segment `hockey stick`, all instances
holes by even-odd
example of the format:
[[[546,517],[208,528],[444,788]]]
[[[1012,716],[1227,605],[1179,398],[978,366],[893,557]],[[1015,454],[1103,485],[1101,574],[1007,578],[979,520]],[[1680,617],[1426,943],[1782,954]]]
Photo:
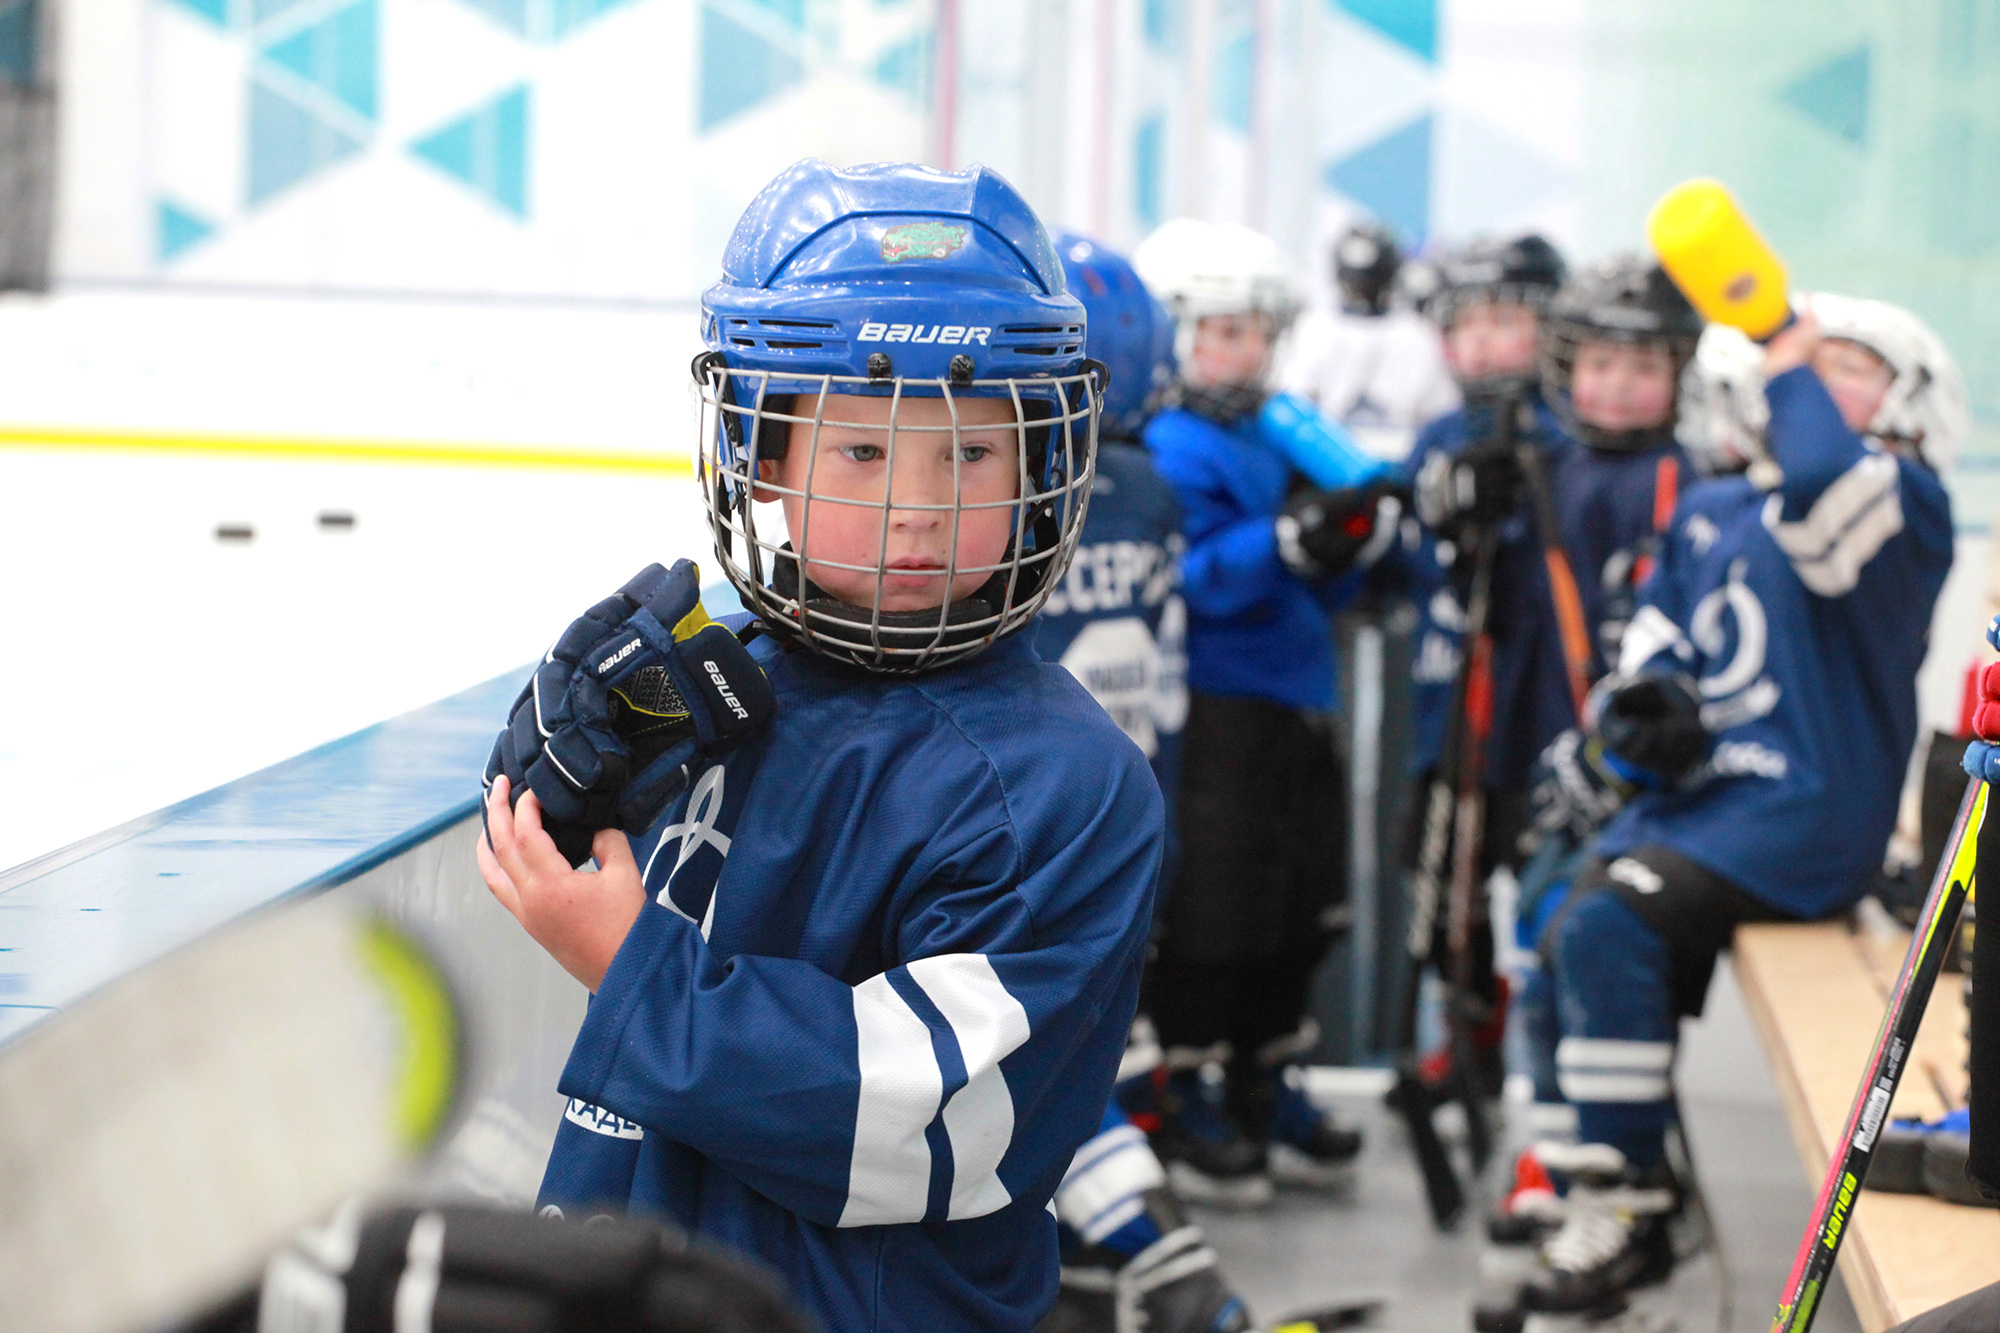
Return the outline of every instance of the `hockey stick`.
[[[1470,534],[1474,558],[1463,651],[1439,765],[1427,791],[1419,853],[1411,884],[1411,916],[1407,938],[1407,964],[1398,1009],[1398,1077],[1386,1101],[1405,1121],[1423,1178],[1434,1226],[1443,1231],[1455,1226],[1465,1206],[1465,1192],[1431,1118],[1440,1100],[1419,1073],[1416,1048],[1417,1015],[1423,971],[1430,961],[1447,855],[1453,845],[1454,828],[1477,830],[1482,821],[1476,777],[1469,791],[1461,780],[1469,754],[1484,749],[1485,735],[1471,736],[1478,645],[1483,643],[1499,529],[1491,524]],[[1468,1051],[1461,1050],[1458,985],[1465,979],[1454,963],[1452,977],[1453,1064],[1458,1079],[1469,1080]],[[1462,1081],[1470,1135],[1485,1136],[1475,1090]],[[1476,867],[1477,839],[1471,845]]]
[[[1799,1249],[1772,1326],[1772,1333],[1808,1333],[1872,1159],[1872,1150],[1891,1103],[1974,878],[1978,831],[1987,808],[1988,786],[1977,778],[1971,779],[1903,962],[1861,1083]]]
[[[1530,497],[1556,615],[1569,688],[1579,726],[1583,721],[1585,701],[1590,687],[1591,644],[1578,587],[1562,538],[1545,463],[1538,445],[1532,439],[1516,447],[1515,454]]]
[[[392,1182],[454,1127],[468,1073],[463,1013],[436,961],[400,928],[331,897],[279,904],[107,985],[0,1050],[0,1327],[51,1333],[112,1333],[163,1326],[245,1284],[289,1234],[350,1196]]]
[[[1464,736],[1458,764],[1457,789],[1452,835],[1453,869],[1447,912],[1448,978],[1448,1029],[1452,1052],[1453,1086],[1466,1118],[1466,1143],[1474,1177],[1483,1172],[1492,1152],[1491,1138],[1477,1081],[1471,1032],[1474,1020],[1471,938],[1474,894],[1479,890],[1479,860],[1484,841],[1485,798],[1482,782],[1485,752],[1492,725],[1492,642],[1486,631],[1499,532],[1497,523],[1481,534],[1467,614],[1467,659],[1462,707]]]

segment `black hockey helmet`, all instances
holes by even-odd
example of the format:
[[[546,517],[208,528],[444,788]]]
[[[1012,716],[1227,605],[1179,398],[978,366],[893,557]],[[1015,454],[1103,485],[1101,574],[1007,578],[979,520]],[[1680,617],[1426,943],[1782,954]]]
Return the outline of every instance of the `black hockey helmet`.
[[[1340,294],[1343,309],[1351,314],[1380,316],[1388,311],[1393,286],[1402,263],[1401,249],[1393,233],[1378,222],[1364,221],[1350,226],[1335,241],[1332,248],[1333,275]]]
[[[1658,428],[1612,433],[1578,420],[1573,410],[1572,385],[1577,351],[1587,342],[1615,341],[1663,347],[1669,353],[1676,382],[1693,358],[1705,322],[1659,265],[1630,252],[1600,260],[1565,283],[1544,314],[1540,345],[1540,368],[1544,393],[1576,438],[1595,449],[1637,452],[1673,438],[1676,409]]]
[[[1459,308],[1480,302],[1511,302],[1543,311],[1568,275],[1567,265],[1554,245],[1538,233],[1527,233],[1507,240],[1481,238],[1445,255],[1438,263],[1439,285],[1422,308],[1441,328],[1449,328]]]

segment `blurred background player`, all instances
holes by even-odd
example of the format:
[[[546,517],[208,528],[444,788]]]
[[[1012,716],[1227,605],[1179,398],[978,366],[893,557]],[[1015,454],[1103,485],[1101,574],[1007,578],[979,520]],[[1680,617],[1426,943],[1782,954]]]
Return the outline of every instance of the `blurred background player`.
[[[1170,815],[1161,882],[1171,884],[1175,865],[1173,811],[1179,780],[1181,730],[1187,714],[1184,643],[1186,614],[1179,595],[1180,507],[1140,439],[1172,376],[1173,323],[1124,257],[1085,236],[1061,232],[1053,238],[1071,294],[1083,303],[1087,319],[1086,352],[1107,367],[1109,382],[1101,409],[1098,453],[1089,509],[1075,556],[1035,624],[1037,652],[1069,669],[1150,759]],[[1047,1333],[1237,1333],[1250,1327],[1249,1311],[1220,1275],[1214,1252],[1168,1189],[1165,1173],[1145,1134],[1112,1099],[1096,1136],[1079,1149],[1054,1198],[1064,1262],[1057,1305],[1039,1328]],[[1160,1053],[1148,1030],[1129,1042],[1119,1081],[1150,1081]]]
[[[1483,761],[1485,820],[1478,875],[1519,863],[1534,764],[1550,742],[1577,722],[1580,687],[1601,676],[1630,612],[1631,587],[1644,577],[1689,468],[1674,434],[1679,374],[1693,356],[1702,321],[1658,268],[1633,257],[1613,257],[1550,287],[1563,265],[1546,243],[1533,236],[1502,244],[1478,243],[1445,264],[1445,285],[1433,299],[1468,405],[1426,431],[1409,463],[1420,515],[1434,538],[1441,575],[1419,650],[1419,766],[1435,764],[1460,663],[1454,616],[1462,626],[1464,581],[1472,575],[1461,539],[1477,525],[1499,524],[1489,620],[1492,725]],[[1472,933],[1475,1084],[1490,1098],[1500,1093],[1506,988],[1492,970],[1492,933],[1478,897]],[[1490,445],[1498,412],[1519,412],[1521,443],[1512,451]],[[1559,576],[1574,587],[1580,635],[1565,636]],[[1558,531],[1545,533],[1535,511],[1545,502]]]
[[[1560,1039],[1555,1055],[1562,1092],[1577,1108],[1579,1146],[1566,1155],[1571,1181],[1562,1227],[1543,1246],[1543,1264],[1521,1293],[1529,1310],[1590,1310],[1626,1288],[1662,1278],[1675,1261],[1665,1222],[1682,1193],[1664,1154],[1679,1017],[1700,1014],[1716,956],[1742,921],[1822,918],[1845,909],[1868,888],[1882,862],[1916,728],[1916,682],[1933,606],[1954,552],[1949,501],[1940,476],[1968,428],[1962,379],[1944,346],[1908,312],[1879,302],[1820,294],[1763,351],[1764,405],[1736,392],[1740,372],[1708,404],[1741,404],[1743,420],[1703,434],[1714,479],[1693,487],[1682,502],[1613,674],[1596,688],[1570,781],[1545,788],[1547,799],[1591,804],[1586,822],[1616,808],[1540,941],[1555,976]]]
[[[1329,308],[1309,311],[1300,319],[1280,376],[1285,389],[1312,401],[1326,417],[1343,425],[1369,454],[1393,461],[1407,456],[1421,427],[1459,405],[1460,395],[1443,358],[1436,328],[1406,304],[1393,300],[1404,258],[1394,235],[1378,222],[1362,221],[1347,228],[1333,242],[1329,256],[1334,300]]]
[[[595,994],[559,1085],[570,1099],[536,1202],[545,1209],[663,1213],[692,1234],[735,1246],[775,1268],[824,1328],[1032,1330],[1051,1307],[1059,1278],[1051,1195],[1078,1148],[1098,1130],[1133,1016],[1164,831],[1158,787],[1142,756],[1071,675],[1036,658],[1028,628],[1081,535],[1101,377],[1082,355],[1083,316],[1041,223],[1019,194],[992,172],[881,164],[840,171],[808,158],[771,181],[743,214],[703,304],[709,351],[694,366],[704,412],[701,476],[722,568],[756,619],[747,645],[700,613],[692,565],[652,570],[573,625],[537,672],[496,750],[480,865],[493,892],[542,946]],[[554,821],[591,828],[597,873],[574,872],[539,826],[543,802]]]
[[[1340,766],[1329,721],[1336,675],[1329,615],[1352,591],[1343,574],[1374,559],[1394,531],[1394,501],[1378,485],[1384,466],[1324,424],[1309,403],[1269,392],[1274,358],[1298,305],[1286,267],[1271,240],[1240,226],[1180,220],[1162,227],[1135,251],[1134,266],[1175,318],[1179,370],[1171,405],[1148,424],[1144,437],[1184,513],[1190,707],[1184,739],[1179,873],[1166,894],[1146,999],[1169,1065],[1154,1143],[1179,1189],[1192,1198],[1251,1205],[1270,1197],[1269,1172],[1301,1180],[1330,1181],[1360,1148],[1357,1133],[1333,1125],[1303,1094],[1293,1068],[1317,1040],[1305,1016],[1309,979],[1344,923]],[[1218,1062],[1221,1079],[1203,1077]]]

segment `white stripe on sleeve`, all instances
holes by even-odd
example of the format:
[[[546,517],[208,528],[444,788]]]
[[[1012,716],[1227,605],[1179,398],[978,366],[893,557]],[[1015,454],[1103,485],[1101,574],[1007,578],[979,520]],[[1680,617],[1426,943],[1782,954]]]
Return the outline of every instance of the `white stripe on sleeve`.
[[[1096,1244],[1144,1209],[1144,1192],[1165,1186],[1165,1175],[1143,1132],[1128,1123],[1102,1133],[1080,1148],[1054,1198],[1060,1219],[1068,1223],[1088,1244]]]
[[[1678,626],[1655,606],[1649,604],[1640,607],[1629,622],[1620,645],[1618,671],[1627,674],[1636,672],[1660,652],[1682,646],[1684,640]]]
[[[1007,1205],[1012,1199],[996,1172],[1011,1141],[1015,1122],[1014,1106],[999,1062],[1027,1041],[1031,1032],[1024,1007],[1006,990],[985,955],[950,954],[912,961],[907,970],[951,1024],[969,1079],[944,1108],[943,1120],[952,1148],[954,1168],[948,1220],[983,1216]]]
[[[1855,588],[1864,566],[1904,527],[1898,463],[1892,455],[1869,452],[1821,494],[1804,518],[1794,523],[1782,520],[1782,497],[1774,495],[1766,502],[1762,520],[1809,590],[1822,597],[1837,597]]]
[[[853,988],[860,1084],[847,1200],[838,1224],[845,1227],[922,1221],[927,1211],[932,1162],[924,1132],[937,1113],[943,1086],[928,1027],[894,990],[885,973]]]

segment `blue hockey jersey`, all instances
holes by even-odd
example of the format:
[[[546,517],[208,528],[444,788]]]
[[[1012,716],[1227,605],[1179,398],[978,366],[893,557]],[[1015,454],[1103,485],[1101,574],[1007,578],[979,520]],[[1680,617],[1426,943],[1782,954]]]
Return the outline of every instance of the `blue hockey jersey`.
[[[1078,1147],[1097,1131],[1132,1019],[1162,837],[1161,798],[1142,756],[1068,672],[1040,661],[1021,634],[962,664],[911,677],[868,675],[761,638],[752,643],[777,692],[779,715],[765,734],[706,768],[634,848],[651,895],[594,998],[559,1085],[570,1101],[543,1183],[542,1204],[652,1212],[774,1266],[827,1330],[1031,1330],[1054,1298],[1058,1258],[1050,1199]]]
[[[1924,657],[1932,610],[1953,558],[1953,529],[1948,494],[1930,469],[1870,447],[1845,426],[1819,378],[1802,366],[1769,382],[1769,444],[1784,477],[1775,494],[1761,491],[1741,477],[1702,483],[1687,494],[1621,656],[1626,670],[1650,664],[1688,671],[1700,682],[1704,721],[1715,740],[1710,770],[1691,791],[1643,793],[1600,834],[1600,852],[1614,856],[1650,842],[1670,846],[1779,910],[1811,918],[1838,911],[1860,896],[1884,856],[1918,722],[1914,679]]]
[[[1526,500],[1503,525],[1496,561],[1488,627],[1492,640],[1493,725],[1485,758],[1485,783],[1495,788],[1525,788],[1536,759],[1553,739],[1577,720],[1540,538]],[[1593,679],[1604,670],[1596,641],[1606,602],[1604,574],[1614,555],[1632,552],[1656,533],[1690,467],[1676,444],[1631,454],[1592,450],[1570,439],[1550,410],[1537,399],[1534,412],[1552,499],[1590,633]],[[1438,764],[1449,722],[1465,620],[1458,584],[1436,560],[1436,544],[1427,539],[1397,565],[1420,609],[1413,670],[1416,690],[1412,761],[1419,772]],[[1469,446],[1475,427],[1472,409],[1460,408],[1426,427],[1404,468],[1411,483],[1433,453],[1457,454]]]
[[[1186,609],[1179,593],[1181,555],[1185,548],[1178,504],[1143,447],[1134,442],[1105,441],[1100,444],[1088,511],[1074,559],[1037,618],[1033,629],[1038,655],[1071,671],[1150,760],[1166,801],[1169,842],[1173,835],[1173,803],[1178,784],[1182,732],[1187,714]]]
[[[1293,489],[1305,481],[1288,456],[1297,451],[1276,434],[1283,420],[1316,411],[1308,403],[1286,398],[1296,411],[1263,414],[1228,428],[1181,408],[1161,412],[1146,426],[1145,439],[1160,472],[1180,502],[1187,549],[1182,561],[1183,594],[1188,610],[1188,682],[1191,689],[1218,695],[1262,698],[1299,708],[1329,710],[1334,706],[1335,663],[1329,612],[1351,596],[1359,580],[1347,578],[1309,582],[1288,571],[1279,554],[1274,522]],[[1380,474],[1386,466],[1348,443],[1346,485],[1359,485]],[[1321,448],[1313,464],[1323,478],[1333,479],[1336,460]]]

